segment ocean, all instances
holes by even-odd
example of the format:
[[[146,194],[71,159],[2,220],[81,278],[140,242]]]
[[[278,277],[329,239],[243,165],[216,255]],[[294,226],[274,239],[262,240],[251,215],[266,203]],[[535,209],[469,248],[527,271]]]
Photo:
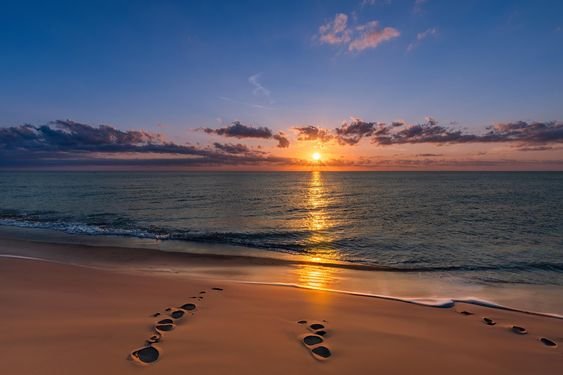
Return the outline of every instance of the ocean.
[[[510,283],[563,286],[563,173],[393,172],[317,172],[254,173],[228,172],[177,173],[103,172],[6,172],[0,174],[0,225],[47,229],[81,235],[150,238],[165,242],[229,245],[228,250],[236,254],[240,249],[255,249],[269,256],[291,254],[322,262],[335,262],[363,266],[374,271],[411,272],[451,276],[474,283]]]

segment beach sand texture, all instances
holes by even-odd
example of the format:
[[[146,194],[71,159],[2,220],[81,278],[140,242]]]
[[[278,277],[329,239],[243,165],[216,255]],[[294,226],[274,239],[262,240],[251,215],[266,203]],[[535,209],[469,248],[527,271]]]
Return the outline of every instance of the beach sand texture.
[[[118,272],[30,260],[0,258],[0,311],[3,321],[3,339],[0,344],[2,374],[161,374],[184,373],[213,374],[343,374],[411,374],[415,373],[496,374],[563,374],[563,320],[458,303],[454,308],[436,308],[374,298],[279,286],[256,285],[189,278],[185,276]]]

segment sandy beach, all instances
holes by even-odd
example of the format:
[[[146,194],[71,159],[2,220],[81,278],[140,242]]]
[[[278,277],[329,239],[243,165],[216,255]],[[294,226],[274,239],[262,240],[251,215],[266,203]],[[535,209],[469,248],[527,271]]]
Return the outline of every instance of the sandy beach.
[[[0,375],[563,375],[563,64],[563,1],[314,0],[118,1],[30,1],[3,1],[0,18]]]
[[[450,308],[425,307],[404,302],[289,287],[248,284],[180,275],[97,269],[26,259],[0,258],[0,312],[3,318],[2,374],[123,374],[196,372],[200,374],[302,374],[306,373],[403,374],[422,373],[493,374],[563,373],[563,320],[460,303]],[[153,348],[132,356],[134,351],[148,346],[146,340],[155,335]],[[526,333],[514,331],[513,325],[524,328]],[[486,324],[483,318],[490,318],[494,324]],[[159,323],[161,332],[154,330]]]

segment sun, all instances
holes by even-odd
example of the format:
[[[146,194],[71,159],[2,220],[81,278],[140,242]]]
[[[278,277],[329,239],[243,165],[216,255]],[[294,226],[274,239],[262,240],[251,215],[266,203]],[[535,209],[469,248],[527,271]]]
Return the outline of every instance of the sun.
[[[312,155],[312,159],[315,161],[319,161],[321,158],[321,154],[318,152],[314,152]]]

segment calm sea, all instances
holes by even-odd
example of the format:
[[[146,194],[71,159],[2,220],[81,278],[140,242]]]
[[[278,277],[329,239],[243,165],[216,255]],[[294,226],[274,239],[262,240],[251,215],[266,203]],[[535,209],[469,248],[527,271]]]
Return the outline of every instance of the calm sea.
[[[124,236],[231,245],[230,250],[236,252],[238,246],[271,252],[303,255],[315,259],[349,262],[400,271],[454,275],[474,282],[493,283],[518,283],[542,285],[563,285],[563,173],[334,173],[330,172],[276,173],[78,173],[46,172],[38,173],[0,173],[0,225],[43,228],[85,235]]]

